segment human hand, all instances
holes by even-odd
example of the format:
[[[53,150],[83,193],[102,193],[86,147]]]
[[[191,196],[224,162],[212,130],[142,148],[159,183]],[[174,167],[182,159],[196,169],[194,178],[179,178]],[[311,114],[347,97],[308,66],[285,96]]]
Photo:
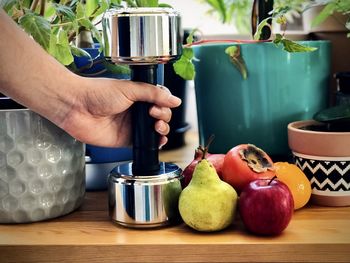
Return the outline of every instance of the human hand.
[[[160,147],[168,141],[166,136],[169,132],[170,128],[168,123],[171,118],[171,108],[179,106],[182,103],[180,99],[172,95],[168,89],[164,87],[158,87],[144,83],[137,83],[125,80],[120,80],[103,78],[87,78],[77,77],[75,85],[76,89],[72,91],[73,96],[71,106],[65,117],[58,125],[78,140],[95,145],[109,147],[115,147],[131,145],[131,111],[129,110],[133,103],[137,101],[144,101],[154,104],[150,109],[150,115],[156,119],[155,126],[155,130],[161,135],[160,140]]]
[[[0,9],[0,50],[6,50],[6,52],[0,52],[0,91],[21,104],[51,121],[80,141],[94,145],[112,147],[124,146],[131,144],[131,125],[129,108],[135,101],[144,101],[155,105],[150,108],[150,115],[156,119],[155,128],[161,136],[160,146],[167,142],[166,136],[169,131],[169,123],[171,116],[170,108],[181,105],[181,100],[175,97],[165,88],[158,88],[152,85],[143,83],[136,83],[124,80],[88,78],[84,78],[74,74],[47,53],[8,17],[4,11]]]

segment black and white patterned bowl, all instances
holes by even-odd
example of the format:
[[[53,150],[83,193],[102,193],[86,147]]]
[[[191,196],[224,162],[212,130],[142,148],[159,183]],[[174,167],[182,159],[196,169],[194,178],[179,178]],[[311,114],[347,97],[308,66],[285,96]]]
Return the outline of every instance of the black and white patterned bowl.
[[[312,191],[312,199],[313,203],[331,206],[346,206],[350,205],[350,158],[328,157],[312,156],[293,152],[294,160],[295,164],[305,173],[311,183]]]
[[[314,121],[311,120],[307,121],[299,121],[288,124],[288,142],[293,154],[295,164],[302,169],[310,181],[312,189],[311,201],[315,204],[329,206],[350,206],[350,132],[325,132],[317,129],[311,130],[305,128],[311,126],[315,127],[323,125]]]

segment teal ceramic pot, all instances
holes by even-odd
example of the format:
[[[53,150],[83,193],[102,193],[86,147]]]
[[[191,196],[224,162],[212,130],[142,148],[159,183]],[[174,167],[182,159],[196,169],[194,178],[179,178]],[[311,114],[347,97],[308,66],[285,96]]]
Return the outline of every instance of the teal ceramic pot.
[[[252,143],[263,149],[272,156],[286,157],[290,152],[288,147],[287,132],[287,124],[293,121],[312,118],[314,113],[327,106],[330,74],[330,43],[326,41],[304,41],[303,44],[319,48],[315,51],[306,53],[289,53],[278,48],[271,42],[259,43],[245,43],[235,44],[240,46],[242,55],[248,71],[248,78],[244,80],[238,70],[234,67],[225,51],[226,48],[234,44],[207,44],[194,47],[195,56],[198,60],[195,64],[196,70],[195,87],[200,141],[202,145],[214,133],[215,139],[210,148],[212,153],[225,153],[233,146],[244,143]]]

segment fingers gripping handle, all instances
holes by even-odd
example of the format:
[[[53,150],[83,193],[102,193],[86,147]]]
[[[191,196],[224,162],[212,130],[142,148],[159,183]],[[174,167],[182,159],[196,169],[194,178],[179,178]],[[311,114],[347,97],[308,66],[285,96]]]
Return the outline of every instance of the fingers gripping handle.
[[[160,135],[155,130],[155,119],[149,115],[149,110],[152,104],[145,102],[136,102],[133,106],[132,110],[133,140],[133,160],[132,169],[134,175],[154,175],[158,173],[159,169],[159,143]],[[144,82],[156,85],[157,83],[157,65],[131,65],[131,80],[133,81]]]

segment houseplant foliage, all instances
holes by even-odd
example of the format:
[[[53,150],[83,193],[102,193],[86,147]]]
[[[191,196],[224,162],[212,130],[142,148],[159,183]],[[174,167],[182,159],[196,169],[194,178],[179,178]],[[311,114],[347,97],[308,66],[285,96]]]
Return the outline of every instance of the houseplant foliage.
[[[316,26],[320,24],[336,11],[348,17],[345,27],[350,31],[350,1],[346,0],[275,0],[273,8],[267,17],[258,24],[256,32],[253,32],[253,40],[260,41],[264,27],[271,27],[272,22],[280,25],[284,32],[271,36],[271,40],[277,46],[281,46],[285,51],[293,53],[298,52],[308,52],[315,51],[316,48],[309,47],[290,40],[285,37],[285,31],[288,25],[288,21],[291,17],[302,14],[306,9],[321,5],[324,6],[323,11],[313,20],[312,25]],[[253,6],[256,1],[252,0],[200,0],[209,7],[208,13],[217,16],[220,21],[225,24],[234,24],[239,32],[244,33],[250,32],[252,25],[251,15]],[[191,49],[194,31],[187,41],[188,45],[184,50],[184,54],[181,58],[175,65],[176,73],[186,79],[194,79],[195,75],[195,69],[192,63],[195,55]],[[229,56],[232,62],[240,72],[243,78],[247,79],[247,70],[242,59],[239,47],[232,46],[225,51]]]
[[[324,8],[312,22],[313,27],[323,22],[330,16],[336,12],[338,12],[348,17],[347,22],[344,26],[350,31],[350,1],[346,0],[275,0],[272,12],[271,13],[271,19],[275,19],[278,24],[286,24],[288,18],[302,13],[306,10],[316,6],[323,6]],[[250,16],[254,0],[200,0],[209,7],[208,13],[217,16],[222,23],[231,23],[235,25],[239,32],[246,33],[250,31]]]
[[[206,4],[209,8],[208,13],[212,15],[216,15],[223,24],[234,24],[240,33],[248,33],[253,26],[252,11],[256,3],[252,0],[201,0],[202,3]],[[307,1],[301,0],[279,0],[274,2],[274,7],[267,17],[257,25],[256,32],[252,32],[254,40],[258,41],[262,39],[263,31],[266,27],[271,27],[272,20],[286,28],[287,18],[292,13],[300,13],[305,7]],[[193,43],[193,32],[187,40],[188,46],[184,48],[184,53],[178,62],[174,64],[176,73],[186,79],[194,79],[195,75],[195,69],[192,63],[194,56],[191,46],[197,43]],[[283,34],[277,34],[272,41],[278,46],[282,46],[285,51],[290,52],[308,52],[313,51],[316,49],[299,44],[285,38]],[[247,70],[241,55],[239,46],[233,46],[228,48],[225,52],[230,58],[232,62],[240,72],[243,78],[247,79]]]
[[[96,20],[106,9],[115,4],[119,4],[120,1],[111,0],[111,2],[106,0],[97,1],[93,0],[86,1],[72,0],[49,1],[41,0],[4,0],[1,5],[7,13],[37,42],[50,54],[63,64],[67,66],[73,63],[73,56],[90,56],[84,50],[77,47],[73,42],[82,30],[86,30],[90,31],[95,39],[101,43],[101,35],[96,26]]]
[[[102,37],[102,32],[98,30],[97,25],[101,22],[101,18],[104,12],[109,9],[115,7],[127,6],[132,7],[147,7],[168,6],[165,4],[159,4],[157,0],[1,0],[0,7],[4,9],[13,19],[22,28],[51,55],[64,65],[69,67],[73,71],[77,70],[73,62],[75,56],[85,56],[89,57],[93,60],[89,54],[77,44],[76,38],[84,31],[91,33],[93,39],[100,44],[100,52],[103,52]],[[108,70],[124,74],[129,71],[121,66],[108,64],[103,61]]]
[[[348,38],[350,38],[350,1],[344,0],[330,0],[328,1],[323,1],[325,5],[323,9],[319,14],[312,22],[312,26],[316,26],[321,24],[330,16],[337,12],[347,17],[347,21],[345,24],[345,28],[349,31],[347,35]]]

